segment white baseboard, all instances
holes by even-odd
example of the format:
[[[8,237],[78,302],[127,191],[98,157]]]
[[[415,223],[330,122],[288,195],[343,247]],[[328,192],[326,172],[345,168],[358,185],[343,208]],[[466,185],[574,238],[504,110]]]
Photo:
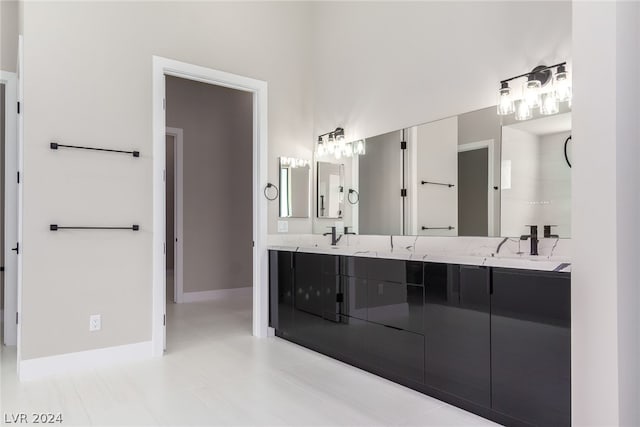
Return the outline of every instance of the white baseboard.
[[[234,296],[240,296],[242,295],[247,296],[252,294],[252,286],[247,287],[214,290],[195,292],[184,292],[182,301],[185,303],[194,302],[218,300]]]
[[[25,381],[43,378],[52,375],[56,375],[109,366],[120,363],[148,359],[152,357],[152,348],[151,341],[104,348],[45,357],[20,361],[19,370],[19,377],[21,381]]]

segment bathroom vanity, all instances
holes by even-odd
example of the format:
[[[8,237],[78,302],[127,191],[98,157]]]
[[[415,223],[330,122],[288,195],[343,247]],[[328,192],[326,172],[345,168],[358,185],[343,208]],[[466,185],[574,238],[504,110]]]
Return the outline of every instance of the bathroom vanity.
[[[554,269],[553,263],[530,264],[540,269],[522,268],[525,264],[511,263],[519,268],[504,268],[500,259],[463,260],[453,257],[440,257],[437,262],[414,254],[388,256],[379,252],[361,253],[333,248],[315,249],[274,247],[269,251],[270,273],[270,325],[277,336],[373,373],[505,425],[571,425],[570,273],[563,264]]]

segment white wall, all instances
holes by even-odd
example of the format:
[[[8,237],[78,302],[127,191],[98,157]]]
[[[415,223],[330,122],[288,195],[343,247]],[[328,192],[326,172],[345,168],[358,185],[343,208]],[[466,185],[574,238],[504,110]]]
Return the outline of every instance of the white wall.
[[[310,159],[312,146],[310,87],[310,9],[307,4],[285,3],[221,3],[143,2],[139,3],[25,2],[23,15],[25,43],[24,261],[22,348],[23,359],[146,341],[151,339],[152,229],[152,108],[152,55],[160,55],[269,82],[269,181],[277,183],[277,157],[281,155]],[[49,232],[48,224],[127,224],[140,223],[141,232]],[[140,150],[141,158],[74,151],[52,151],[47,147],[52,138],[65,143]],[[90,333],[87,326],[89,314],[102,314],[102,332]],[[311,220],[290,220],[290,230],[309,230]],[[274,232],[278,206],[276,201],[269,206],[270,228]]]
[[[543,62],[548,64],[571,58],[571,2],[538,2],[318,2],[314,4],[313,62],[314,80],[314,135],[342,125],[349,140],[368,137],[495,105],[499,80],[519,74]]]
[[[574,425],[640,425],[640,379],[639,312],[640,298],[638,289],[640,241],[640,174],[639,115],[640,91],[638,87],[640,6],[637,2],[575,2],[573,6],[574,98],[572,117],[574,166],[572,170],[572,230],[574,251],[572,270],[572,404]]]

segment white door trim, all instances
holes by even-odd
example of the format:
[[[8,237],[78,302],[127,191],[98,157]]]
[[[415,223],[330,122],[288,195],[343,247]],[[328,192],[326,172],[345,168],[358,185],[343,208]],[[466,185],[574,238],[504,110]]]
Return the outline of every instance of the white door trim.
[[[488,200],[487,217],[488,215],[488,237],[495,237],[496,224],[494,218],[495,190],[494,188],[495,164],[494,156],[495,144],[494,138],[489,140],[485,140],[458,145],[458,152],[463,152],[487,148],[488,152],[488,180],[487,184]]]
[[[174,235],[175,239],[172,243],[174,246],[174,302],[181,303],[184,301],[184,292],[183,279],[184,275],[183,252],[183,178],[184,174],[183,157],[183,129],[178,128],[166,127],[166,135],[174,136]]]
[[[18,261],[16,252],[12,250],[18,240],[18,210],[17,206],[18,198],[18,186],[16,182],[18,167],[18,123],[17,104],[18,94],[16,73],[0,70],[0,83],[5,84],[5,103],[4,107],[5,125],[4,193],[5,202],[4,211],[4,258],[2,262],[4,266],[4,305],[3,309],[4,335],[3,344],[13,346],[17,344],[17,325],[16,320],[17,310],[18,277],[17,273]]]
[[[266,247],[267,237],[267,205],[262,196],[262,189],[267,183],[267,83],[262,81],[153,55],[153,93],[152,97],[153,127],[153,280],[152,303],[152,354],[159,357],[163,354],[164,319],[166,307],[166,278],[163,248],[165,237],[165,187],[163,177],[165,161],[165,142],[166,128],[164,104],[165,100],[165,75],[169,75],[249,92],[253,93],[253,187],[252,191],[253,205],[253,335],[259,337],[266,337],[268,328],[268,259]]]

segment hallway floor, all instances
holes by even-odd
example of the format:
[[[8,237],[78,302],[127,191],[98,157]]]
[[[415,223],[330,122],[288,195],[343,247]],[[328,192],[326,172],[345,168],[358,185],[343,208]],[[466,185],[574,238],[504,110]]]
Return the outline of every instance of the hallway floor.
[[[167,304],[168,324],[167,336],[168,348],[164,358],[37,381],[18,383],[15,374],[15,348],[2,348],[0,406],[3,423],[6,414],[21,412],[62,412],[65,425],[312,425],[316,426],[351,425],[369,426],[379,425],[464,426],[493,425],[489,421],[424,395],[277,338],[256,339],[251,336],[251,295],[247,293],[224,300],[184,304]]]

